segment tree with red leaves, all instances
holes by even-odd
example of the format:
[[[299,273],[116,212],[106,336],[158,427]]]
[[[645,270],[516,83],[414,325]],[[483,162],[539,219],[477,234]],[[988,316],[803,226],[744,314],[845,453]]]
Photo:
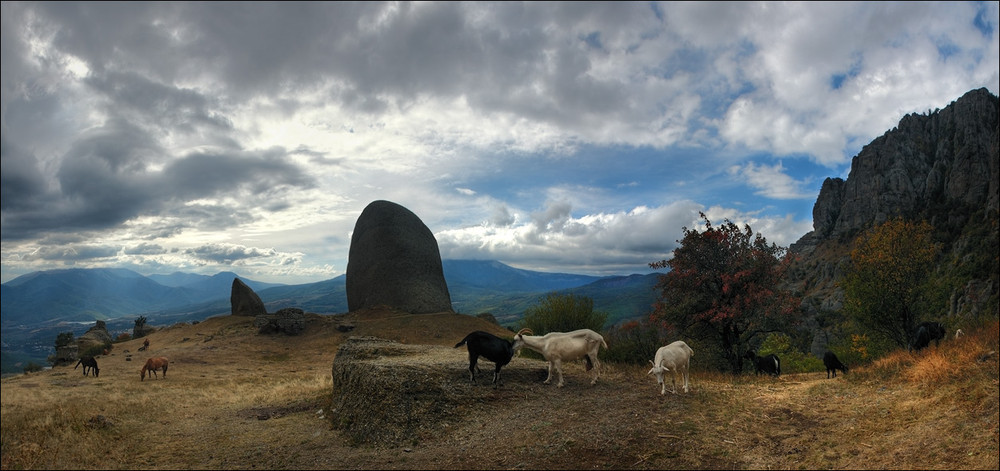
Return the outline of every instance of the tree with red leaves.
[[[728,219],[719,227],[714,227],[705,214],[699,213],[705,224],[705,231],[683,228],[684,236],[670,259],[649,264],[654,269],[669,268],[669,272],[661,276],[656,287],[661,293],[651,319],[678,330],[682,335],[708,342],[716,342],[726,364],[734,375],[743,371],[743,354],[758,337],[787,329],[795,319],[801,301],[779,286],[792,258],[786,249],[767,242],[762,235],[754,233],[748,224],[742,230]]]

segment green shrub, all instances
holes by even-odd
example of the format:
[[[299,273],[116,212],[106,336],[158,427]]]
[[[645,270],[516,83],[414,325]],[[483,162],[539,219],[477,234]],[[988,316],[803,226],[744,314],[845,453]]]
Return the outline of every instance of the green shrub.
[[[107,343],[103,345],[94,345],[79,353],[79,358],[88,357],[95,357],[103,354],[104,351],[111,348],[111,343]]]
[[[537,304],[528,308],[517,329],[526,328],[530,329],[533,335],[542,335],[552,332],[567,332],[580,329],[591,329],[598,333],[602,332],[608,317],[607,313],[593,311],[593,300],[588,297],[569,294],[562,295],[554,292],[549,294]],[[529,358],[542,359],[541,355],[529,349],[522,349],[520,354]]]
[[[607,313],[593,311],[593,300],[588,297],[569,294],[562,295],[554,292],[548,294],[539,304],[529,307],[521,321],[521,327],[531,329],[534,335],[543,335],[550,332],[565,332],[587,328],[601,333],[608,317]]]
[[[62,347],[72,344],[74,341],[74,336],[73,332],[64,332],[57,335],[55,342],[55,347],[57,350]]]
[[[34,362],[29,362],[23,369],[24,373],[29,373],[41,371],[43,367],[40,365]]]
[[[826,371],[821,359],[809,354],[800,351],[792,347],[791,337],[783,333],[771,333],[764,341],[761,345],[758,351],[758,355],[763,356],[774,353],[781,359],[781,374]]]
[[[653,359],[657,350],[668,343],[667,339],[671,337],[668,330],[657,323],[653,323],[648,320],[627,322],[619,326],[612,326],[605,332],[605,339],[608,344],[608,349],[605,360],[614,362],[639,365],[646,364]]]

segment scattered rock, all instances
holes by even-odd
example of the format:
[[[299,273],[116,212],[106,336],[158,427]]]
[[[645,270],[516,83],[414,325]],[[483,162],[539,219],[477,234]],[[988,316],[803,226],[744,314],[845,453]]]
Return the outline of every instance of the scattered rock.
[[[306,329],[306,320],[304,310],[297,308],[283,308],[273,314],[269,314],[257,315],[254,320],[255,327],[257,327],[260,334],[284,333],[290,335],[297,335]]]
[[[103,415],[98,414],[89,418],[87,422],[87,427],[94,429],[106,429],[115,426],[113,422]]]

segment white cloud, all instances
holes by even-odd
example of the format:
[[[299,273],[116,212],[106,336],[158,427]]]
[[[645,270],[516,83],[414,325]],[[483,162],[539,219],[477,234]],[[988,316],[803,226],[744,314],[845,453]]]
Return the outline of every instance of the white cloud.
[[[447,254],[492,257],[529,267],[598,272],[642,270],[650,257],[661,259],[700,206],[754,221],[786,244],[806,231],[811,214],[789,209],[793,199],[809,199],[808,185],[827,176],[845,176],[851,157],[873,138],[893,127],[904,114],[942,107],[972,88],[1000,89],[997,2],[812,3],[689,2],[645,3],[202,3],[133,3],[126,7],[102,3],[4,2],[2,74],[3,232],[2,279],[60,263],[127,263],[135,266],[215,270],[196,248],[225,243],[274,252],[230,261],[271,281],[342,273],[355,218],[370,201],[383,198],[411,208],[438,235]],[[83,255],[141,244],[147,249],[118,260]],[[765,201],[749,208],[737,190],[750,186]],[[66,238],[90,238],[93,251],[79,239],[62,248],[53,242]]]
[[[785,169],[780,162],[774,166],[770,166],[749,162],[741,166],[737,165],[729,167],[728,174],[743,179],[746,185],[756,189],[756,194],[776,199],[791,199],[816,198],[815,194],[802,190],[803,183],[795,180],[785,173]]]

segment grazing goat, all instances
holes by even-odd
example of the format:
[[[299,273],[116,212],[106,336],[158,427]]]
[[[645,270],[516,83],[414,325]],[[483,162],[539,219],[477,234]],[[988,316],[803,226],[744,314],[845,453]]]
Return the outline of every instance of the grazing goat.
[[[955,333],[955,339],[957,339],[964,335],[964,333],[962,329],[957,329]]]
[[[81,357],[78,362],[74,368],[74,370],[82,364],[83,366],[83,375],[87,377],[88,371],[92,372],[92,373],[95,378],[99,376],[99,369],[95,357]]]
[[[683,390],[685,393],[689,392],[689,367],[690,359],[693,355],[693,350],[684,342],[679,340],[667,345],[659,348],[655,355],[655,360],[650,360],[654,367],[646,374],[655,374],[658,382],[661,386],[661,395],[665,395],[666,390],[663,375],[669,371],[673,371],[672,386],[672,393],[677,394],[676,389],[677,375],[681,373],[683,384]]]
[[[919,351],[928,346],[932,340],[935,341],[935,346],[939,345],[941,339],[945,338],[946,332],[943,326],[937,322],[922,322],[915,330],[913,343],[910,348],[914,351]]]
[[[833,352],[827,350],[824,354],[823,361],[827,371],[828,380],[831,376],[831,371],[834,379],[837,375],[837,370],[841,370],[845,374],[847,374],[848,370],[847,366],[842,363]]]
[[[756,375],[765,374],[769,374],[775,376],[775,377],[780,376],[780,360],[778,356],[774,354],[770,354],[762,357],[758,356],[753,350],[745,352],[747,353],[743,356],[752,362],[756,371]]]
[[[141,381],[143,381],[146,376],[147,371],[151,373],[152,376],[156,377],[157,373],[156,372],[157,369],[161,369],[165,380],[169,362],[167,357],[152,357],[147,360],[141,371]]]
[[[599,374],[599,366],[598,353],[601,346],[608,348],[604,338],[599,334],[589,329],[582,329],[569,332],[551,332],[543,336],[525,335],[532,333],[530,329],[522,329],[514,336],[513,350],[519,351],[522,347],[526,347],[543,355],[548,362],[548,376],[543,384],[550,384],[554,370],[559,376],[557,386],[561,388],[564,384],[563,375],[561,366],[563,361],[572,361],[583,358],[586,360],[586,371],[594,369],[594,376],[590,384],[596,384]]]
[[[512,342],[483,331],[475,331],[470,333],[453,348],[457,348],[466,344],[469,356],[469,369],[471,382],[475,384],[475,370],[478,369],[477,362],[481,355],[496,365],[492,383],[496,387],[502,383],[501,376],[501,368],[509,363],[514,354]]]

